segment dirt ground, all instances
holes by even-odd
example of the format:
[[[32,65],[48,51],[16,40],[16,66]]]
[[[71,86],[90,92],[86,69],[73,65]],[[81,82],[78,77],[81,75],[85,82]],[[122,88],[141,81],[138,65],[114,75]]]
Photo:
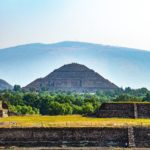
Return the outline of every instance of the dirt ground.
[[[0,147],[0,150],[150,150],[150,148],[118,148],[108,147],[110,148],[102,147],[75,147],[77,148],[73,147]]]

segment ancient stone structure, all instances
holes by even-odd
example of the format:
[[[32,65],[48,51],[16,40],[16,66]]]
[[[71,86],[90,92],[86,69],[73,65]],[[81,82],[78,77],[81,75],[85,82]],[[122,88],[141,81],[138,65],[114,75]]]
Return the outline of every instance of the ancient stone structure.
[[[146,147],[150,148],[150,128],[148,127],[144,128],[134,128],[134,132],[135,144],[136,147]]]
[[[0,131],[0,146],[6,146],[4,145],[11,146],[13,145],[18,146],[57,146],[82,147],[86,147],[84,146],[91,147],[112,147],[110,146],[117,147],[127,147],[128,145],[128,129],[124,128],[11,128],[5,129],[7,128],[1,128]]]
[[[0,117],[8,117],[8,108],[7,104],[1,101],[0,102]]]
[[[100,75],[92,70],[83,65],[73,63],[71,64],[65,65],[55,70],[47,76],[45,78],[41,78],[36,80],[25,87],[24,89],[29,90],[36,90],[41,91],[39,90],[58,91],[68,91],[87,92],[94,92],[98,90],[110,90],[119,88],[116,85],[105,79]]]
[[[104,118],[150,118],[150,103],[103,103],[100,108],[97,114],[97,117]]]
[[[59,147],[90,147],[103,147],[125,147],[150,148],[150,128],[146,128],[141,126],[142,127],[136,127],[114,128],[103,127],[99,128],[94,128],[90,127],[90,128],[86,127],[82,128],[0,128],[0,146],[18,146],[43,147],[47,147],[45,146],[52,147],[56,146]]]
[[[137,105],[138,118],[150,118],[150,103],[140,103],[142,104],[139,103],[135,105]]]

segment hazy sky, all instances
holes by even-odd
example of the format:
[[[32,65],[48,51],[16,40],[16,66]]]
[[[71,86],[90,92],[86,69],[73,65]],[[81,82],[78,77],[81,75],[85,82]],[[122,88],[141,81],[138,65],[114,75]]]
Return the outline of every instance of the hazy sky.
[[[20,44],[40,42],[45,43],[50,43],[60,41],[70,40],[75,41],[83,41],[113,45],[123,46],[127,47],[131,47],[150,50],[150,0],[0,0],[0,48],[2,48]]]

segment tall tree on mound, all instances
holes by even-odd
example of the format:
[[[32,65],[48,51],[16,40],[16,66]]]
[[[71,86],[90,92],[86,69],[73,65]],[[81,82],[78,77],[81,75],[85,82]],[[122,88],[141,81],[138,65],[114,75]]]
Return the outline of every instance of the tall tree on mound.
[[[34,81],[25,87],[24,89],[29,90],[35,90],[42,91],[40,90],[57,91],[67,91],[86,92],[94,92],[98,90],[110,90],[118,88],[117,86],[104,78],[100,75],[94,71],[83,65],[75,63],[71,63],[73,64],[68,64],[63,66],[58,69],[54,70],[54,71],[44,78],[40,78]]]

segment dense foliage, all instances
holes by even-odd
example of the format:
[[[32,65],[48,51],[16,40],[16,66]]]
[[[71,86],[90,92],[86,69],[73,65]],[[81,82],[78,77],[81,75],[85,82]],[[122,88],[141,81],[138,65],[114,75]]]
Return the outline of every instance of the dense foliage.
[[[2,100],[8,103],[10,110],[20,115],[23,114],[34,114],[51,115],[55,115],[76,114],[93,114],[99,107],[103,102],[133,102],[150,101],[150,91],[149,91],[145,88],[134,90],[130,88],[123,89],[119,89],[112,91],[98,91],[95,93],[80,93],[80,94],[68,92],[44,92],[46,91],[40,92],[27,92],[23,91],[20,87],[20,86],[15,85],[13,91],[6,90],[4,91],[0,91],[0,100]]]

